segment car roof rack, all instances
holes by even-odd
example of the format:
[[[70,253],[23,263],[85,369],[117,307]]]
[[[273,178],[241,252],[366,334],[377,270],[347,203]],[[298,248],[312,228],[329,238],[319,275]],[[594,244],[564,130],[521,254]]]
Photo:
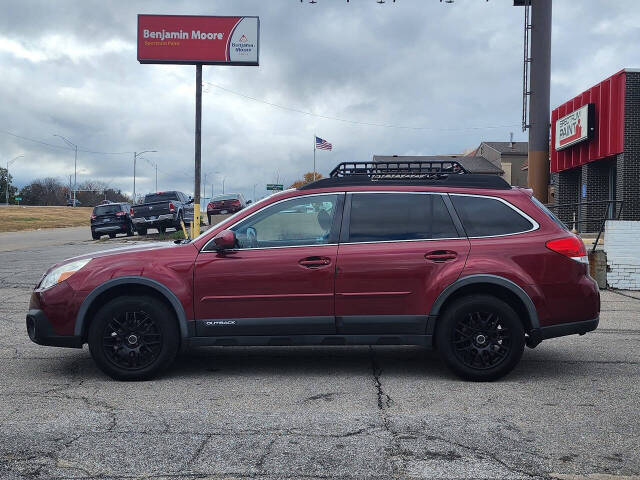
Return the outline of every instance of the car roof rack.
[[[347,186],[399,185],[440,186],[497,189],[511,189],[511,185],[498,175],[490,174],[473,174],[468,171],[458,162],[454,160],[423,160],[417,161],[371,162],[343,162],[339,164],[330,172],[330,176],[299,187],[300,190],[316,188]]]

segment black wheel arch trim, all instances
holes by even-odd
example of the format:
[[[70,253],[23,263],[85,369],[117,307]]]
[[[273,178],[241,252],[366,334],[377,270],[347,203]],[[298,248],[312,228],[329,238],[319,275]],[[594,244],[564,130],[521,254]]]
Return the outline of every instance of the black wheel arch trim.
[[[123,285],[142,285],[153,289],[164,297],[172,306],[175,310],[179,326],[181,337],[184,339],[190,337],[188,324],[183,306],[175,295],[168,287],[157,281],[146,277],[136,276],[125,276],[112,279],[100,285],[93,290],[86,296],[81,305],[77,315],[74,330],[74,335],[83,337],[85,333],[85,327],[87,313],[95,300],[103,293],[112,288]]]
[[[540,328],[537,311],[533,302],[527,293],[518,285],[512,281],[501,276],[486,274],[475,274],[460,278],[455,282],[444,289],[439,295],[433,305],[430,312],[430,318],[434,318],[439,315],[442,307],[450,296],[463,287],[475,284],[493,284],[505,288],[518,297],[524,305],[528,314],[532,331]],[[434,322],[430,322],[429,329],[435,328]],[[433,330],[427,332],[428,334],[433,333]]]

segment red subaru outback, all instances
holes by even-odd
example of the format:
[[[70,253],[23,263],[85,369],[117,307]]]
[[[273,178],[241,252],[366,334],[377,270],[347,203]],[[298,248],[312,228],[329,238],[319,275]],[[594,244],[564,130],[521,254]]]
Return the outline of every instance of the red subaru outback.
[[[582,241],[574,235],[526,190],[512,187],[497,176],[468,174],[456,162],[382,163],[340,163],[329,177],[297,189],[277,193],[235,214],[191,241],[153,244],[84,255],[56,264],[45,273],[33,292],[26,323],[29,336],[37,344],[81,348],[86,342],[99,368],[116,379],[146,379],[169,367],[179,350],[191,346],[248,345],[418,345],[438,349],[445,363],[459,376],[473,380],[493,380],[507,374],[517,364],[526,345],[533,348],[544,339],[593,331],[598,325],[600,303],[598,287],[588,273],[587,255]]]

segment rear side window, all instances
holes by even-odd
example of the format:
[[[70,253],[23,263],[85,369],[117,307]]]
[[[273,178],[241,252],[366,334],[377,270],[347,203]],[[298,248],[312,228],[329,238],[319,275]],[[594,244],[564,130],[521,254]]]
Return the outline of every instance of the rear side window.
[[[473,196],[450,195],[452,202],[468,236],[473,237],[479,237],[503,235],[519,233],[531,230],[534,226],[530,221],[515,210],[500,200],[492,198]]]
[[[556,215],[537,199],[532,195],[531,199],[534,204],[541,210],[553,221],[561,228],[568,231],[568,228]]]
[[[449,238],[459,237],[457,231],[441,196],[428,194],[384,193],[364,193],[352,195],[348,242],[394,241],[426,239]]]

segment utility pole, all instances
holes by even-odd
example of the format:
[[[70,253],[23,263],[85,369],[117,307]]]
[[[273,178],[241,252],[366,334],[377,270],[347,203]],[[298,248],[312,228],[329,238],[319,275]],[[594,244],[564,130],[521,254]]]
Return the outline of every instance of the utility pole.
[[[525,62],[530,62],[529,85],[529,92],[523,92],[529,95],[529,125],[525,125],[529,130],[528,153],[528,182],[533,191],[535,197],[542,203],[548,203],[549,167],[550,94],[551,35],[552,27],[552,0],[514,0],[514,6],[522,6],[526,9],[531,8],[531,26],[525,24],[525,29],[531,29],[531,52],[530,59],[525,58]],[[527,18],[527,10],[524,17]]]
[[[19,158],[24,157],[24,156],[25,155],[21,154],[12,159],[7,161],[6,172],[5,198],[6,202],[6,206],[10,205],[9,204],[9,166],[13,163]]]
[[[253,187],[253,191],[252,202],[256,203],[255,202],[255,192],[257,184],[254,184]]]
[[[202,107],[202,63],[196,64],[196,97],[195,120],[195,167],[194,198],[194,216],[192,224],[192,238],[199,235],[200,231],[200,205],[201,165],[201,129]]]

